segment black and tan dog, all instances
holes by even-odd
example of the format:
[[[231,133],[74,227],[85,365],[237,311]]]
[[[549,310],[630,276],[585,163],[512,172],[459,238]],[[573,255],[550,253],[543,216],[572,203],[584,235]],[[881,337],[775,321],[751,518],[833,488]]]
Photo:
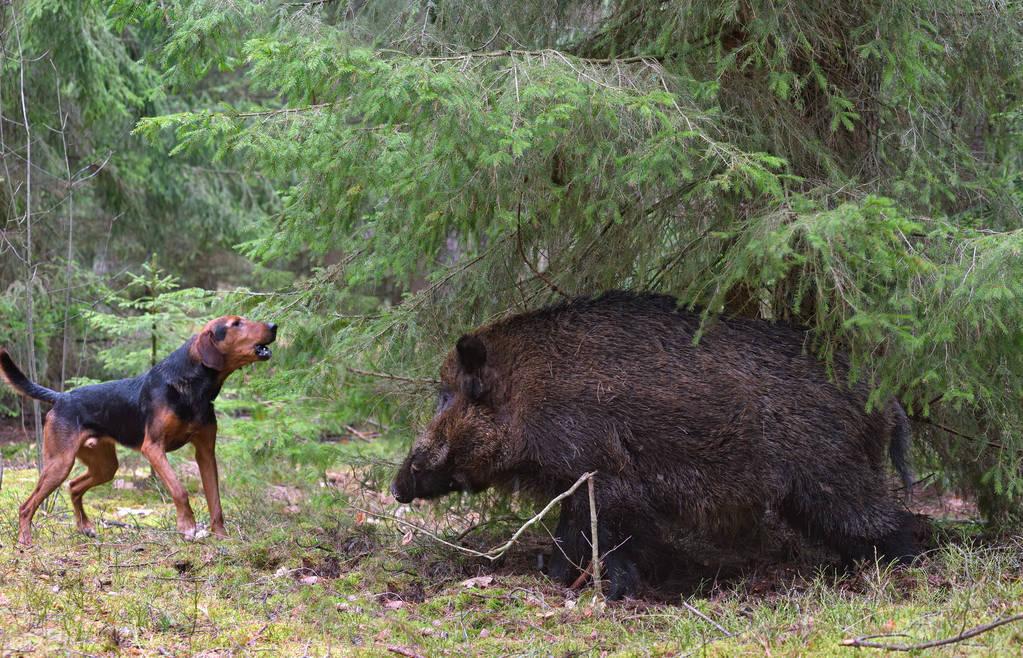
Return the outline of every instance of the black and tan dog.
[[[139,377],[81,387],[62,394],[33,383],[17,368],[5,350],[0,350],[0,374],[19,393],[54,405],[45,418],[43,445],[43,469],[35,489],[19,509],[19,543],[31,545],[31,520],[42,501],[68,477],[77,456],[88,469],[70,483],[71,499],[78,529],[91,537],[96,533],[81,504],[84,493],[94,486],[110,481],[119,467],[114,445],[118,444],[141,451],[167,487],[176,506],[178,530],[187,538],[195,538],[196,522],[185,491],[170,466],[165,454],[192,442],[209,509],[212,533],[223,538],[226,534],[219,496],[218,472],[215,457],[216,421],[213,404],[227,375],[246,365],[271,358],[270,344],[275,340],[277,327],[272,323],[262,323],[235,316],[226,316],[213,320],[164,360]]]

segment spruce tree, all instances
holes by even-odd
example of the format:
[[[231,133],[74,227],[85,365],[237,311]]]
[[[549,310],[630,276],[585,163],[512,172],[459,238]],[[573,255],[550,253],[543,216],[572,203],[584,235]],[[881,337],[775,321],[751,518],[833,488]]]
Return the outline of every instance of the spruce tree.
[[[427,380],[457,333],[488,319],[569,296],[614,287],[662,290],[703,311],[707,323],[723,312],[797,323],[812,330],[808,349],[827,362],[840,350],[849,354],[853,374],[875,387],[874,403],[897,394],[916,420],[918,456],[938,468],[948,482],[976,492],[991,518],[1006,518],[1023,492],[1023,362],[1021,128],[1023,17],[1019,4],[958,0],[842,3],[750,0],[520,3],[432,1],[224,3],[199,0],[144,9],[122,2],[114,13],[162,49],[153,59],[167,85],[202,87],[206,93],[181,112],[155,113],[136,128],[153,141],[174,140],[173,158],[209,154],[257,173],[275,187],[274,210],[241,251],[267,270],[298,271],[300,280],[260,306],[299,327],[294,347],[317,364],[280,381],[330,395],[339,406],[372,399],[365,391],[408,382],[367,377],[352,370],[386,372]],[[406,422],[416,416],[391,405]]]

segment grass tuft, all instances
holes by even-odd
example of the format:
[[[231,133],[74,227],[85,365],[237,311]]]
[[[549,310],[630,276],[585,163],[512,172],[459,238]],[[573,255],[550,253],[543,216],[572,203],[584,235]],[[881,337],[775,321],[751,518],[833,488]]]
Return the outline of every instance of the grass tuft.
[[[479,523],[464,542],[484,550],[503,541],[515,526],[515,509],[506,523],[483,523],[478,500],[455,501],[461,517],[429,505],[400,508],[378,493],[301,468],[260,476],[257,465],[236,456],[221,460],[230,539],[185,543],[175,534],[173,507],[159,489],[146,484],[147,469],[135,455],[125,455],[118,485],[97,487],[85,497],[87,510],[97,522],[99,537],[91,540],[75,532],[65,488],[36,519],[36,545],[27,551],[15,547],[17,506],[36,482],[33,468],[7,469],[0,500],[0,655],[33,653],[152,654],[396,655],[394,649],[420,655],[688,655],[848,655],[843,639],[881,633],[900,643],[954,636],[966,628],[1020,611],[1023,598],[1023,538],[1010,536],[983,542],[971,524],[939,528],[940,544],[914,567],[899,570],[871,564],[850,575],[808,566],[762,565],[725,580],[706,579],[691,591],[594,608],[588,592],[569,591],[551,584],[536,570],[536,554],[547,549],[544,530],[530,534],[496,565],[471,559],[387,523],[355,514],[348,501],[416,516],[416,522],[451,538]],[[1009,624],[946,649],[954,654],[1019,655],[1023,649],[1023,624]],[[180,457],[174,456],[200,520],[206,513],[198,481]]]

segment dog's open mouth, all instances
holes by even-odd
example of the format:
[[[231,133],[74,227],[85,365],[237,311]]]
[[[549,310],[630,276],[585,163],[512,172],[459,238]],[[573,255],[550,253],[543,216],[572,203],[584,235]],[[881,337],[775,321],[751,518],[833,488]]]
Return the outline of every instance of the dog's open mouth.
[[[270,359],[272,355],[272,351],[266,344],[260,344],[255,346],[255,355],[261,360],[266,360]]]

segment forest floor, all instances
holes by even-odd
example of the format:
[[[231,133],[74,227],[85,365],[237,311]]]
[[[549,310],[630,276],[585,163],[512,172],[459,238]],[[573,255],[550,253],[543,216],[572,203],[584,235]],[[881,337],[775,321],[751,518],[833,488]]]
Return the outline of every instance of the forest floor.
[[[364,472],[353,468],[318,473],[281,463],[258,465],[242,453],[225,450],[220,464],[230,539],[184,542],[175,534],[172,502],[148,478],[148,469],[137,455],[124,454],[116,481],[92,490],[84,499],[100,533],[96,540],[75,533],[65,487],[37,517],[34,548],[15,547],[17,508],[36,481],[25,447],[7,446],[0,503],[0,655],[52,654],[437,656],[448,655],[604,656],[848,655],[857,650],[842,643],[869,634],[882,644],[910,644],[955,636],[972,627],[1023,612],[1023,537],[983,540],[964,501],[927,501],[932,514],[949,514],[961,521],[940,524],[940,543],[913,567],[895,570],[871,564],[850,576],[791,562],[747,569],[727,578],[706,578],[684,592],[594,606],[591,589],[571,590],[551,584],[537,569],[537,556],[549,542],[542,530],[528,535],[497,565],[457,553],[423,534],[374,514],[400,515],[480,549],[506,540],[520,523],[483,520],[470,504],[457,514],[430,505],[398,506],[377,486],[366,489]],[[941,650],[952,655],[1023,655],[1023,622],[1006,624]],[[171,459],[189,488],[198,517],[206,514],[189,449]]]

